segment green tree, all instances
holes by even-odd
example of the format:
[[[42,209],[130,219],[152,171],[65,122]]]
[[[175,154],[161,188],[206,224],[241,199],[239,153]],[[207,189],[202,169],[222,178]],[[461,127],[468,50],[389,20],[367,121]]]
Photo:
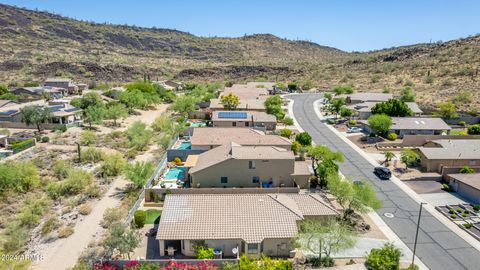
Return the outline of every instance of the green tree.
[[[104,156],[104,160],[101,166],[100,167],[100,174],[105,178],[113,176],[117,176],[121,174],[125,168],[127,164],[127,163],[122,154],[120,153],[112,153],[114,154],[109,154]]]
[[[103,105],[101,106],[90,106],[85,109],[84,108],[85,119],[88,123],[90,128],[92,127],[92,124],[100,124],[102,123],[105,116],[105,112],[106,112],[104,107]]]
[[[140,231],[126,227],[121,224],[115,224],[109,229],[106,237],[103,243],[103,246],[108,255],[113,255],[116,251],[122,256],[126,254],[129,260],[130,258],[130,254],[139,246],[140,242]]]
[[[327,221],[323,221],[312,219],[306,219],[300,223],[300,229],[294,243],[303,250],[309,251],[317,255],[320,262],[325,261],[323,256],[328,259],[332,253],[339,252],[353,247],[357,240],[355,232],[346,226],[332,219],[328,219]]]
[[[153,173],[155,168],[152,162],[138,162],[138,161],[133,164],[129,164],[126,169],[125,171],[125,175],[128,180],[132,182],[134,189],[140,189],[144,186],[146,182]]]
[[[227,94],[229,95],[225,95],[220,98],[221,100],[221,102],[225,109],[230,110],[235,110],[238,106],[240,102],[240,98],[232,93]]]
[[[406,165],[406,169],[408,170],[408,167],[417,164],[420,160],[420,155],[415,151],[411,149],[406,149],[402,151],[401,154],[400,160]]]
[[[6,100],[17,101],[19,100],[19,97],[16,95],[12,93],[7,93],[0,95],[0,99],[2,100]]]
[[[22,108],[20,110],[22,117],[21,121],[24,123],[28,126],[32,125],[36,125],[37,128],[40,133],[41,130],[41,124],[46,123],[52,119],[53,115],[53,114],[50,108],[46,107],[43,108],[38,106],[33,105],[29,105]]]
[[[188,114],[196,110],[197,108],[197,101],[195,97],[191,96],[181,96],[176,99],[176,101],[172,104],[171,109],[174,111],[183,115],[184,116],[188,116]]]
[[[148,99],[146,98],[145,93],[138,89],[133,89],[129,91],[124,91],[119,94],[119,101],[124,104],[125,104],[125,106],[131,110],[136,109],[143,109],[147,108],[150,103]]]
[[[372,209],[376,210],[381,207],[381,201],[377,198],[374,188],[367,182],[363,181],[354,183],[348,179],[343,179],[337,174],[331,174],[328,181],[328,188],[331,193],[336,196],[337,200],[344,210],[343,218],[347,220],[352,212],[356,211],[362,213],[366,213]]]
[[[401,88],[401,93],[400,100],[404,102],[415,102],[416,98],[416,96],[411,87],[407,86],[402,89]]]
[[[353,110],[350,109],[345,107],[342,107],[340,110],[340,116],[344,118],[351,117],[353,114]]]
[[[152,83],[148,81],[135,81],[137,82],[130,83],[125,86],[125,87],[127,91],[138,90],[145,93],[154,93],[154,87]]]
[[[312,168],[316,177],[319,179],[319,184],[321,188],[325,188],[327,186],[328,176],[332,174],[338,174],[339,170],[338,164],[344,161],[343,153],[339,152],[335,152],[325,146],[321,145],[316,145],[308,148],[308,153],[311,158],[312,162]]]
[[[384,114],[393,117],[398,117],[413,116],[413,112],[404,101],[399,100],[395,99],[390,99],[389,101],[377,103],[371,110],[372,114]]]
[[[296,141],[301,144],[299,145],[306,146],[310,146],[312,143],[312,139],[309,133],[307,132],[301,132],[295,136],[295,141]]]
[[[388,243],[381,248],[375,248],[371,250],[366,260],[365,264],[368,270],[400,270],[400,263],[401,251],[392,244]]]
[[[378,134],[382,136],[385,136],[388,132],[393,123],[392,124],[392,119],[387,115],[379,114],[375,114],[377,115],[373,115],[368,118],[368,124],[371,129]]]
[[[337,98],[333,100],[329,106],[329,110],[336,115],[338,115],[341,110],[345,104],[345,99],[343,98]]]
[[[273,95],[275,96],[268,97],[264,103],[264,104],[266,108],[266,112],[269,114],[275,115],[278,121],[285,117],[285,113],[281,107],[282,103],[282,98],[278,95]]]
[[[467,132],[470,135],[479,135],[480,133],[480,124],[474,124],[476,125],[472,125],[468,127]]]
[[[126,118],[128,115],[128,111],[124,104],[122,104],[118,102],[110,102],[107,104],[107,108],[105,112],[105,118],[108,119],[112,119],[114,122],[114,126],[118,125],[117,124],[117,120],[122,118]]]
[[[85,94],[80,98],[76,98],[72,99],[71,104],[73,106],[81,109],[85,109],[91,106],[103,106],[103,101],[101,97],[98,93],[94,92],[89,92]]]
[[[129,146],[138,151],[142,151],[146,150],[151,141],[153,134],[152,130],[148,129],[145,123],[144,123],[140,121],[135,121],[125,132],[125,133],[128,139],[129,145]]]
[[[453,119],[458,118],[458,116],[457,109],[455,104],[451,102],[445,102],[443,103],[439,103],[438,106],[438,114],[444,119]]]
[[[333,97],[331,93],[325,93],[324,96],[324,98],[330,102],[331,101]]]
[[[394,158],[397,156],[392,152],[390,151],[385,151],[386,152],[383,152],[384,157],[385,155],[385,159],[384,164],[388,164],[388,162],[389,162]]]

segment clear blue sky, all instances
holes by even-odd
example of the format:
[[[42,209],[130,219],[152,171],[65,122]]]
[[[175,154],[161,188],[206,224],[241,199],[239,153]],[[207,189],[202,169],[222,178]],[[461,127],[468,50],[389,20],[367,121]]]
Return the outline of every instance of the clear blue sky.
[[[51,11],[66,16],[86,20],[151,27],[177,29],[201,36],[221,36],[236,37],[254,33],[271,33],[280,37],[307,40],[348,51],[365,51],[432,41],[445,41],[480,33],[480,1],[472,0],[335,0],[328,1],[300,0],[222,0],[174,0],[166,1],[128,0],[0,0],[2,3],[35,9]]]

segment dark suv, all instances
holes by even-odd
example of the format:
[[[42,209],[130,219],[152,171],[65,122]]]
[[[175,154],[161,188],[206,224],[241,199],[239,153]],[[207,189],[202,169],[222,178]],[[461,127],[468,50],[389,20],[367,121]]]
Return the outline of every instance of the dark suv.
[[[384,167],[375,167],[374,169],[374,173],[381,179],[387,179],[387,180],[391,178],[391,172],[388,168]]]

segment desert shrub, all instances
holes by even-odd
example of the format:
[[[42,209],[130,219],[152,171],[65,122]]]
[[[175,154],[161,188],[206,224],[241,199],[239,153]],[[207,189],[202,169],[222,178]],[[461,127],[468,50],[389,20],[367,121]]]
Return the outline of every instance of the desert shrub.
[[[122,220],[123,214],[123,213],[122,209],[116,208],[110,208],[106,209],[103,215],[103,219],[101,223],[102,227],[107,228],[114,224],[118,223]]]
[[[146,218],[146,212],[142,210],[137,210],[134,214],[134,222],[137,228],[143,228],[145,224]]]
[[[468,229],[472,228],[472,224],[468,223],[466,223],[462,225],[467,229]]]
[[[144,186],[146,182],[153,173],[155,169],[155,167],[152,162],[136,162],[133,164],[129,164],[126,169],[125,171],[125,175],[128,180],[132,182],[133,186],[135,189],[139,189],[143,187]]]
[[[70,170],[73,168],[70,162],[65,160],[56,160],[53,165],[52,168],[55,177],[56,177],[59,179],[63,179],[67,177]]]
[[[32,228],[36,226],[39,222],[45,212],[46,208],[51,204],[51,202],[48,197],[44,197],[32,196],[27,199],[18,216],[18,220],[20,223],[20,225],[28,228]]]
[[[322,267],[320,268],[327,267],[333,267],[335,264],[334,259],[330,257],[323,257],[321,258],[317,257],[313,257],[308,260],[310,264],[314,267]]]
[[[285,128],[280,131],[280,135],[283,137],[290,138],[290,137],[292,133],[293,132],[289,129]]]
[[[474,211],[478,211],[476,212],[480,211],[480,205],[474,205],[473,207]]]
[[[26,192],[31,190],[36,187],[40,184],[40,180],[38,170],[34,163],[27,161],[11,161],[0,164],[0,194],[10,190],[13,190],[17,192]]]
[[[44,136],[41,138],[41,142],[44,143],[45,143],[49,142],[50,138],[48,136]]]
[[[85,204],[80,205],[79,208],[79,213],[82,215],[87,215],[91,213],[92,209],[92,207],[88,204],[85,203]]]
[[[282,121],[284,124],[289,126],[294,124],[293,119],[289,117],[284,117],[284,119]]]
[[[59,228],[60,225],[57,218],[56,217],[52,217],[45,221],[41,229],[41,234],[44,236]]]
[[[71,195],[75,195],[87,190],[90,186],[94,185],[93,180],[93,174],[89,172],[79,169],[73,169],[68,172],[68,174],[64,181],[52,182],[46,186],[46,192],[51,198],[56,199],[63,196]]]
[[[464,121],[460,121],[459,120],[458,125],[465,127],[466,126],[466,122]]]
[[[130,147],[139,151],[143,151],[146,150],[153,136],[153,134],[152,130],[148,129],[147,128],[146,124],[140,121],[136,121],[138,122],[135,122],[127,129],[125,133],[127,136],[129,144]]]
[[[302,147],[300,143],[296,141],[294,141],[293,143],[292,141],[291,149],[294,153],[295,155],[298,154],[301,148]]]
[[[73,224],[66,226],[60,229],[59,228],[58,235],[57,233],[58,238],[66,238],[73,234],[74,232],[74,228]]]
[[[349,126],[350,125],[354,126],[357,125],[357,120],[350,120],[349,122]]]
[[[82,132],[80,136],[80,144],[86,146],[94,145],[95,144],[97,140],[97,136],[95,132],[94,131],[86,130]]]
[[[365,264],[368,270],[400,270],[400,261],[401,251],[392,244],[389,243],[384,245],[384,247],[380,248],[375,248],[371,250],[366,260]]]
[[[88,148],[84,150],[81,150],[81,161],[84,162],[90,162],[95,163],[100,161],[103,160],[104,156],[105,156],[103,152],[101,150],[91,147]]]
[[[13,253],[24,248],[27,242],[30,238],[30,234],[28,229],[19,225],[18,222],[11,222],[7,227],[4,234],[3,249],[2,251],[8,253]]]
[[[122,154],[118,153],[114,153],[114,154],[105,155],[104,160],[100,168],[100,172],[101,174],[104,178],[113,176],[117,176],[121,174],[125,168],[125,167],[127,163]]]
[[[391,141],[395,141],[397,138],[397,134],[395,133],[390,133],[387,135],[387,139]]]
[[[53,131],[55,132],[62,133],[66,132],[67,128],[65,125],[56,125],[53,127]]]
[[[173,162],[177,165],[179,165],[183,163],[181,159],[179,157],[175,157]]]
[[[138,154],[138,151],[135,149],[129,149],[126,153],[126,158],[130,159],[134,159]]]
[[[214,249],[212,248],[204,247],[202,246],[196,249],[195,248],[196,258],[199,259],[213,259],[214,257]]]

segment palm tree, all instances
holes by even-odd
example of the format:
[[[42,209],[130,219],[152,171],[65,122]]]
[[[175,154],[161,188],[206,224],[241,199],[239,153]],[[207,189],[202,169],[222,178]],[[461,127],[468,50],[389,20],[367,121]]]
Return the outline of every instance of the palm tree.
[[[387,162],[389,162],[394,158],[397,156],[392,152],[390,151],[386,151],[384,152],[383,153],[385,157],[385,161],[382,163],[387,164],[389,163]]]

